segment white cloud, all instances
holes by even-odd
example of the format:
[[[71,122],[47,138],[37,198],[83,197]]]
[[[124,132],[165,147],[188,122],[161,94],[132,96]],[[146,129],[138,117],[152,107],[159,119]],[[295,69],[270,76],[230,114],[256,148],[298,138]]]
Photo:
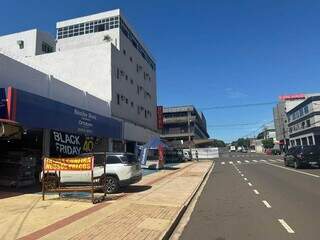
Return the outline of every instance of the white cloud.
[[[235,99],[243,98],[248,97],[248,94],[245,93],[235,89],[231,88],[226,88],[225,90],[225,94],[228,98]]]

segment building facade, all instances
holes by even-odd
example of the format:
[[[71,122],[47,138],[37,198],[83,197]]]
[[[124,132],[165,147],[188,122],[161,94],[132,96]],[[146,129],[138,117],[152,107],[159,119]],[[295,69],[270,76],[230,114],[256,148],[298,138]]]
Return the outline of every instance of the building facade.
[[[283,151],[286,151],[290,145],[289,127],[288,124],[289,123],[287,113],[306,99],[317,94],[294,94],[290,95],[279,96],[279,101],[275,107],[273,109],[273,114],[274,122],[276,133],[276,137],[279,142],[280,149]]]
[[[163,126],[162,133],[161,137],[169,141],[186,141],[198,139],[208,139],[209,135],[207,132],[207,128],[206,121],[205,117],[202,112],[200,112],[193,106],[179,106],[175,107],[167,107],[163,109]]]
[[[309,97],[298,105],[292,109],[287,113],[289,124],[288,122],[289,130],[290,146],[320,145],[320,95],[314,96]]]
[[[123,123],[123,139],[114,140],[111,144],[117,145],[116,150],[126,151],[128,146],[132,152],[135,144],[147,142],[150,138],[157,135],[156,120],[157,93],[156,88],[156,64],[151,54],[130,26],[119,9],[63,21],[56,23],[56,39],[48,34],[35,30],[0,37],[0,54],[24,65],[47,76],[48,79],[57,79],[61,86],[66,85],[80,91],[84,95],[97,99],[97,107],[90,103],[89,110],[99,114],[115,118]],[[7,74],[6,78],[7,84],[1,80],[1,85],[8,85],[38,94],[36,83],[31,76],[23,82],[23,73],[17,82],[16,77],[11,77]],[[65,95],[61,98],[68,104],[76,104],[70,95],[69,99]],[[40,91],[44,94],[51,92],[45,89]],[[43,82],[38,86],[43,86]]]

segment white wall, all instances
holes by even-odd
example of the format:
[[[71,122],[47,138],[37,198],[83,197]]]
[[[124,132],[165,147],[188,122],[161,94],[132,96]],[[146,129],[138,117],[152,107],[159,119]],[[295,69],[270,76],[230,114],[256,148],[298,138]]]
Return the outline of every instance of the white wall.
[[[119,28],[115,28],[107,31],[99,32],[92,33],[68,38],[58,39],[56,47],[56,51],[64,51],[81,48],[90,46],[99,45],[106,42],[103,37],[107,36],[107,35],[111,37],[111,41],[117,48],[119,45]]]
[[[157,104],[156,81],[156,73],[142,57],[137,50],[122,32],[120,32],[120,52],[116,48],[112,48],[112,97],[113,101],[111,103],[112,115],[126,120],[131,121],[155,131],[156,129],[156,108]],[[152,114],[145,117],[144,109],[139,115],[136,107],[141,106],[150,111]],[[125,96],[129,101],[127,105],[124,101],[120,101],[120,105],[117,104],[117,94]],[[125,73],[117,80],[117,68]],[[149,74],[152,80],[144,79],[144,72]],[[151,100],[144,95],[144,91],[151,93]],[[142,87],[142,92],[137,93],[137,85]],[[137,64],[142,67],[137,73]],[[131,100],[134,104],[134,107],[131,107]],[[132,58],[132,62],[130,61],[130,57]],[[128,80],[126,80],[126,76],[128,76]],[[131,79],[133,80],[133,84],[131,83]],[[123,54],[125,50],[126,54]]]
[[[87,47],[60,52],[51,53],[28,58],[28,61],[35,66],[40,66],[45,72],[53,75],[60,80],[72,86],[87,92],[92,95],[104,101],[109,102],[111,101],[111,56],[110,51],[111,43],[103,43],[103,44]]]
[[[45,32],[40,31],[36,29],[16,33],[3,36],[0,36],[0,51],[8,52],[14,55],[22,57],[28,57],[43,54],[42,47],[42,42],[44,41],[55,49],[55,39],[49,34]],[[20,49],[18,43],[16,42],[21,40],[24,41],[24,48]]]
[[[152,137],[158,136],[159,135],[155,132],[137,125],[128,122],[124,122],[124,138],[125,140],[134,141],[145,143],[149,141]]]
[[[0,88],[6,88],[10,86],[35,94],[45,97],[76,107],[105,116],[110,116],[110,105],[106,102],[67,84],[55,78],[12,59],[4,55],[0,54]]]
[[[0,49],[22,56],[34,56],[36,52],[36,40],[37,30],[35,29],[3,36],[0,37]],[[24,41],[24,48],[20,49],[18,44],[16,42],[20,40]]]

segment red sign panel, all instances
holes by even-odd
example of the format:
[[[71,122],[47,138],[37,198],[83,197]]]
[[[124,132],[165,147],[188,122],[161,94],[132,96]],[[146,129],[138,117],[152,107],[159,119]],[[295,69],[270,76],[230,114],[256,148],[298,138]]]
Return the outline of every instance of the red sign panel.
[[[158,129],[162,129],[163,127],[163,106],[157,106],[157,127]]]
[[[303,94],[290,94],[292,95],[287,95],[279,96],[279,99],[284,101],[287,100],[294,100],[301,99],[305,99],[305,95]]]

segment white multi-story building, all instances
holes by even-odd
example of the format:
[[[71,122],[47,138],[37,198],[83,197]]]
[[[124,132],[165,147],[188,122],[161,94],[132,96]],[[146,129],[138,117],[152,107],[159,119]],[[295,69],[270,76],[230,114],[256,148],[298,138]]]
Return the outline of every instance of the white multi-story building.
[[[124,18],[119,9],[106,12],[59,22],[56,24],[57,30],[56,40],[45,33],[35,30],[18,33],[0,37],[0,53],[45,74],[50,77],[58,80],[62,83],[84,92],[99,99],[99,108],[92,107],[91,111],[100,114],[107,116],[111,114],[112,117],[123,121],[123,139],[112,143],[129,147],[132,152],[135,142],[144,143],[153,136],[157,135],[156,122],[156,107],[157,103],[156,86],[156,64],[151,54]],[[32,75],[25,79],[21,76],[18,82],[14,79],[6,83],[2,82],[0,87],[13,86],[28,91],[34,92],[38,85],[33,85]],[[105,102],[105,112],[101,107],[101,101]],[[29,84],[22,84],[23,80]],[[46,95],[45,89],[42,95]],[[123,145],[124,141],[128,144]]]
[[[314,96],[309,97],[287,113],[289,122],[288,124],[289,128],[290,146],[320,145],[320,95]]]
[[[280,148],[282,150],[286,150],[290,145],[290,137],[289,128],[288,123],[289,125],[289,120],[287,114],[290,111],[309,97],[315,96],[319,94],[315,93],[312,93],[310,94],[294,94],[281,96],[280,95],[278,104],[273,108],[273,114],[276,133],[276,137],[279,142]]]

